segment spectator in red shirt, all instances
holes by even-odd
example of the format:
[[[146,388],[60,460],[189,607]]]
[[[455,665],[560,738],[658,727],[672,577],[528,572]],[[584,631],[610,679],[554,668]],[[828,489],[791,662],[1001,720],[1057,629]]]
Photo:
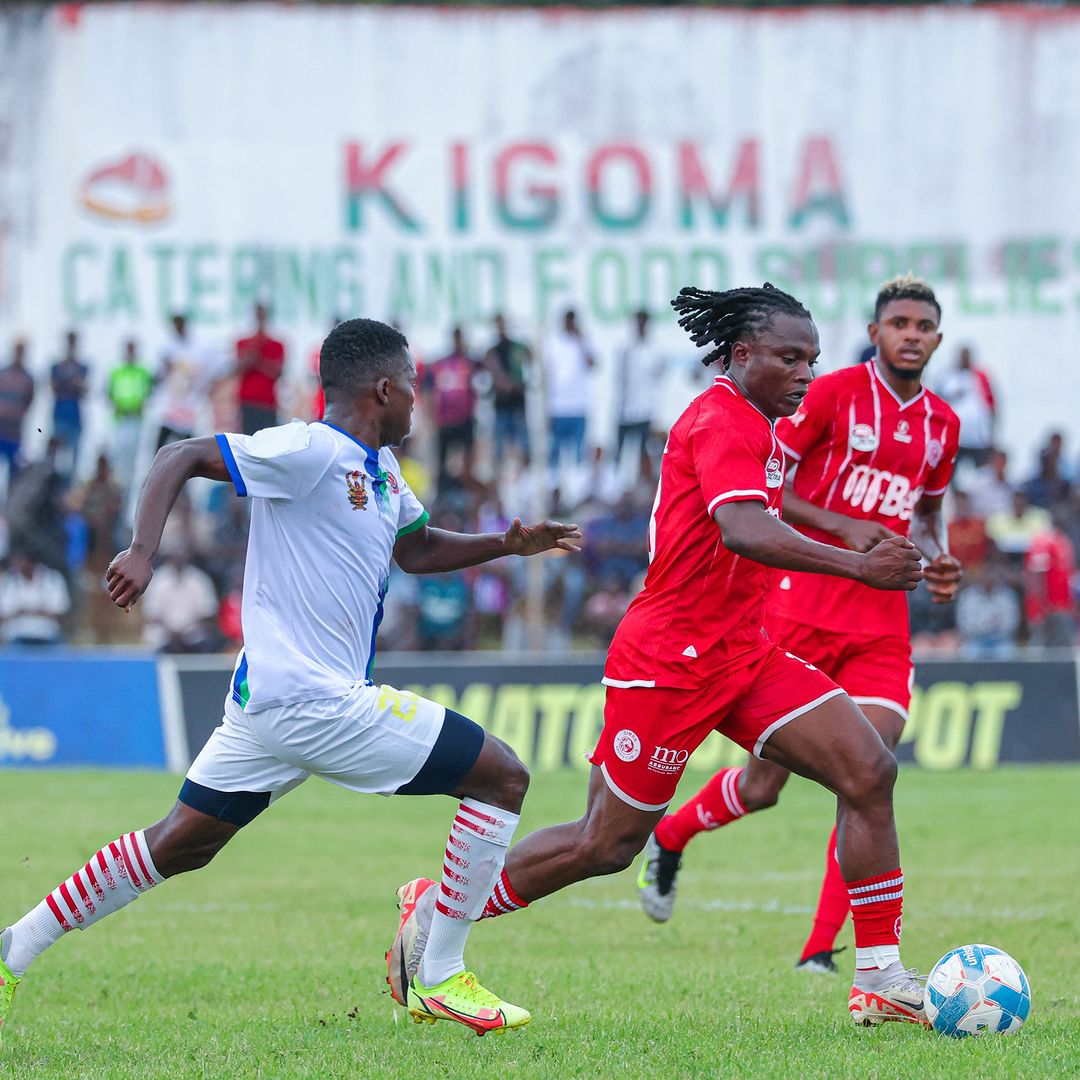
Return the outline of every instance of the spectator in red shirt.
[[[449,354],[431,363],[424,373],[422,386],[432,398],[432,413],[437,429],[439,484],[441,488],[448,476],[447,460],[452,449],[460,447],[464,455],[463,478],[471,477],[475,429],[474,412],[477,398],[472,379],[480,365],[478,361],[469,355],[462,328],[456,325],[453,329],[453,347]]]
[[[238,400],[243,434],[250,435],[263,428],[277,425],[277,402],[276,385],[283,372],[285,360],[284,344],[265,333],[268,314],[266,306],[260,302],[255,308],[256,329],[253,335],[238,340],[236,344],[237,371],[239,376]]]
[[[948,544],[949,551],[963,567],[974,570],[984,562],[990,549],[990,541],[986,528],[986,520],[974,513],[970,496],[964,492],[956,491],[954,499],[954,510],[953,515],[947,526]]]
[[[1024,558],[1025,584],[1025,608],[1032,644],[1047,647],[1070,647],[1076,642],[1077,626],[1077,605],[1073,590],[1076,568],[1073,546],[1062,529],[1061,513],[1054,511],[1051,526],[1036,535]]]

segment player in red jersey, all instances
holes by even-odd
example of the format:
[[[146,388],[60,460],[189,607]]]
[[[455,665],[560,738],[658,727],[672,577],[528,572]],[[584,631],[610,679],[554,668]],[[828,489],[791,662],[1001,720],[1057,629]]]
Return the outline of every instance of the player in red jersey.
[[[768,285],[719,293],[685,289],[673,303],[695,344],[711,346],[704,363],[720,360],[725,372],[685,410],[668,435],[649,532],[650,565],[643,588],[617,629],[607,658],[605,724],[594,753],[587,808],[582,819],[534,832],[511,849],[484,916],[503,914],[578,881],[629,867],[663,815],[690,755],[714,728],[766,760],[821,782],[838,795],[839,858],[847,888],[862,899],[856,918],[859,961],[850,1008],[860,1024],[898,1018],[924,1022],[921,987],[899,961],[902,882],[892,804],[896,759],[850,698],[825,673],[774,643],[761,627],[772,569],[827,573],[885,590],[913,590],[922,576],[915,546],[895,535],[862,552],[807,538],[779,519],[785,456],[773,430],[776,418],[795,414],[811,384],[819,350],[817,330],[807,310],[794,298]],[[426,879],[407,884],[398,936],[388,955],[389,977],[409,978],[423,947],[428,906],[416,901]],[[470,853],[448,849],[444,873],[451,874]]]
[[[958,449],[959,421],[947,404],[922,386],[922,372],[940,341],[940,308],[931,288],[909,275],[886,283],[877,296],[870,334],[877,353],[870,361],[817,378],[795,416],[777,421],[776,434],[796,472],[785,493],[784,517],[810,539],[863,552],[886,537],[910,534],[927,561],[924,574],[935,602],[951,601],[959,581],[959,565],[944,549],[940,508]],[[889,748],[894,750],[904,726],[911,695],[912,669],[907,604],[902,594],[883,594],[862,584],[813,573],[782,574],[770,596],[765,620],[770,636],[829,675],[848,692]],[[638,881],[639,897],[647,914],[661,923],[671,916],[681,855],[691,837],[775,804],[790,773],[772,762],[751,757],[744,768],[723,769],[679,811],[662,819],[649,843]],[[852,905],[836,859],[836,829],[829,840],[825,878],[813,927],[797,966],[811,971],[834,972],[835,940]]]

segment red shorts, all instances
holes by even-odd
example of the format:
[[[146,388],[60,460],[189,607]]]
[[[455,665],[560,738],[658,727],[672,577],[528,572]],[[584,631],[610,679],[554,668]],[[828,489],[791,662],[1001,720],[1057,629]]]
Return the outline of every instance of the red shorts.
[[[910,704],[914,674],[911,656],[910,638],[907,633],[869,637],[823,630],[783,618],[767,617],[766,628],[771,639],[819,668],[837,683],[859,705],[877,705],[894,711],[906,721]]]
[[[819,669],[766,640],[759,649],[697,689],[607,686],[604,728],[590,760],[603,771],[608,786],[625,802],[642,810],[661,810],[671,801],[690,755],[714,729],[758,756],[769,737],[781,726],[844,691]]]

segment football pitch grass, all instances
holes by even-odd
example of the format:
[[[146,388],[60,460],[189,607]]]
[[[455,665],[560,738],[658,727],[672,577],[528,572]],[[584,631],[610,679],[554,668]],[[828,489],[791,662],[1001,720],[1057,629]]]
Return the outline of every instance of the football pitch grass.
[[[0,1077],[413,1077],[417,1078],[650,1077],[1059,1077],[1080,1075],[1080,858],[1080,769],[1048,768],[940,774],[903,770],[897,795],[906,877],[904,960],[925,970],[949,948],[974,941],[994,944],[1013,954],[1027,971],[1033,990],[1033,1014],[1018,1037],[954,1041],[902,1024],[857,1031],[846,1018],[851,951],[839,956],[840,976],[814,976],[792,971],[816,895],[831,812],[829,796],[807,783],[793,780],[777,808],[695,841],[688,850],[674,919],[662,927],[648,922],[636,905],[633,870],[574,886],[526,911],[478,925],[466,957],[484,983],[533,1012],[525,1030],[481,1039],[450,1023],[416,1026],[385,992],[383,956],[395,929],[394,889],[411,876],[436,874],[453,805],[449,799],[365,798],[312,779],[239,835],[208,869],[169,882],[87,933],[74,932],[42,956],[19,988],[0,1052]],[[23,913],[103,843],[154,820],[172,804],[179,781],[163,774],[76,772],[0,773],[0,926]],[[578,816],[584,803],[585,775],[536,775],[526,806],[523,830]]]

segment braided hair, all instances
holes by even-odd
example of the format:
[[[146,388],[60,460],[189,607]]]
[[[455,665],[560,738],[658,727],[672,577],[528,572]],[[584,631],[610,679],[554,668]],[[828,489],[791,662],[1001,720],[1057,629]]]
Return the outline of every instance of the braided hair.
[[[940,321],[941,309],[933,290],[925,281],[908,272],[907,274],[900,275],[886,282],[877,295],[875,302],[875,322],[880,322],[881,315],[887,305],[894,300],[908,299],[927,303],[936,309]]]
[[[719,359],[725,371],[730,366],[732,347],[737,341],[751,339],[770,325],[775,314],[784,314],[811,319],[810,312],[794,297],[767,282],[761,287],[738,288],[720,292],[684,287],[671,304],[679,316],[678,321],[697,346],[715,346],[701,361],[706,367]]]

